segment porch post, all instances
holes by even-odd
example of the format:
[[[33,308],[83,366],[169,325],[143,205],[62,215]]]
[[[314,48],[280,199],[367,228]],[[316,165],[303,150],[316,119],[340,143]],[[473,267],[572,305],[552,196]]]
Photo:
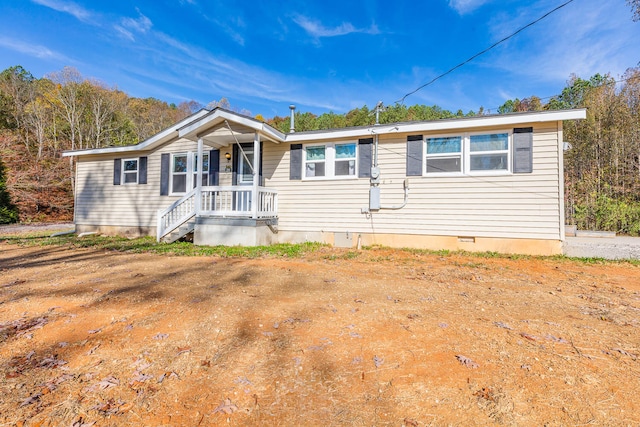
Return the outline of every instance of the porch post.
[[[199,214],[201,210],[202,192],[202,184],[203,162],[203,139],[199,136],[197,146],[197,165],[196,188],[196,196],[194,205],[196,214]]]
[[[253,177],[252,202],[252,218],[258,218],[259,202],[259,196],[258,189],[260,182],[259,169],[261,152],[260,151],[260,137],[257,131],[254,135],[254,154]]]

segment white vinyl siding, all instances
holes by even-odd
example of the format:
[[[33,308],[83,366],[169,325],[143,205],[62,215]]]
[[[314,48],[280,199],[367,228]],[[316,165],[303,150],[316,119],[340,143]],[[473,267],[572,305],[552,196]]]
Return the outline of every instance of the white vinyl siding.
[[[289,181],[289,145],[265,143],[264,166],[266,186],[279,189],[279,229],[284,232],[320,232],[387,233],[429,235],[546,239],[560,240],[560,185],[559,181],[558,130],[556,122],[534,125],[533,142],[533,174],[511,174],[503,172],[489,176],[464,174],[450,175],[428,175],[409,178],[410,185],[409,202],[405,208],[393,211],[385,210],[372,213],[371,217],[362,214],[360,209],[368,207],[369,180],[313,180]],[[401,204],[404,196],[402,183],[406,176],[406,134],[380,137],[379,162],[381,173],[381,200],[383,205]],[[494,129],[478,129],[477,134],[504,133],[504,128]],[[425,139],[442,135],[424,133]]]
[[[163,209],[180,198],[180,195],[160,196],[160,161],[162,153],[169,153],[189,151],[193,152],[197,150],[197,143],[186,140],[180,140],[165,145],[150,153],[142,154],[148,156],[147,165],[147,185],[113,185],[113,161],[119,155],[79,156],[76,165],[77,169],[75,219],[77,225],[139,227],[156,227],[157,215],[158,209]]]

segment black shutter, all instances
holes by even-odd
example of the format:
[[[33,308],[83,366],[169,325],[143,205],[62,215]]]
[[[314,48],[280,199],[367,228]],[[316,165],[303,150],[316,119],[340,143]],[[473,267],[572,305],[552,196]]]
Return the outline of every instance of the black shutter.
[[[291,144],[290,149],[290,180],[302,180],[302,156],[303,152],[302,148],[302,144]]]
[[[265,183],[263,176],[263,168],[264,150],[263,141],[260,141],[260,153],[259,174],[259,185],[264,187]]]
[[[148,158],[145,156],[139,158],[138,167],[138,184],[147,184],[147,164]]]
[[[234,144],[232,150],[232,185],[237,185],[238,162],[241,161],[238,156],[240,155],[237,144]],[[234,194],[235,196],[235,191]]]
[[[533,165],[533,130],[532,126],[527,128],[514,128],[513,135],[513,173],[532,173]]]
[[[358,177],[363,178],[371,178],[372,154],[373,138],[368,138],[366,139],[359,139],[358,144]]]
[[[170,153],[163,153],[161,156],[161,171],[160,194],[161,196],[165,196],[169,194],[170,165]]]
[[[113,181],[113,185],[120,185],[121,183],[121,173],[122,159],[118,158],[119,159],[114,159],[114,170]]]
[[[422,176],[423,172],[423,139],[422,135],[412,135],[407,137],[407,146],[406,169],[406,176]]]
[[[209,176],[208,181],[209,185],[214,186],[219,185],[219,179],[220,157],[220,151],[216,149],[210,150],[209,155]]]

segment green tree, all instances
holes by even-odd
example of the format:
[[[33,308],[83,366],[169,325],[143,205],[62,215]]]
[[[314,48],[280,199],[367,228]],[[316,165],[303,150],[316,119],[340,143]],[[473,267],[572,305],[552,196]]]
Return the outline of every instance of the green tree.
[[[0,224],[14,223],[18,221],[18,211],[14,204],[12,203],[10,195],[6,187],[5,167],[0,158]]]

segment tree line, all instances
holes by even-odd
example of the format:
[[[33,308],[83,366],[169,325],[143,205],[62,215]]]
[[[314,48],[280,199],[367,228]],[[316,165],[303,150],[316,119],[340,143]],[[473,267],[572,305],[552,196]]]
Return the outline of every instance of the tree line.
[[[68,67],[39,79],[20,66],[14,66],[0,72],[0,164],[0,203],[7,199],[12,203],[0,205],[0,223],[14,221],[19,218],[23,221],[67,220],[73,217],[73,159],[61,159],[62,151],[134,144],[164,129],[200,108],[194,101],[173,105],[157,99],[131,97],[116,88],[110,88],[98,81],[83,77],[76,69]]]
[[[0,72],[0,222],[71,219],[73,211],[73,159],[61,159],[61,151],[136,144],[200,109],[202,105],[192,101],[176,105],[152,98],[136,98],[84,76],[70,66],[37,80],[19,65]],[[587,119],[564,123],[564,139],[572,147],[565,152],[565,190],[566,222],[582,229],[608,230],[640,236],[640,68],[630,68],[618,82],[607,74],[597,74],[587,79],[573,75],[559,95],[546,99],[533,96],[527,98],[508,100],[496,110],[499,114],[577,108],[587,108]],[[319,115],[308,112],[295,112],[295,131],[305,131],[371,125],[376,122],[376,110],[365,105],[342,114],[330,112]],[[438,106],[394,104],[381,110],[378,117],[381,124],[468,117],[488,114],[481,106],[478,111],[449,111]],[[265,122],[285,133],[289,131],[290,116],[266,118],[258,114],[255,118]],[[225,98],[208,105],[232,109]],[[247,110],[241,110],[240,114],[251,115]]]

